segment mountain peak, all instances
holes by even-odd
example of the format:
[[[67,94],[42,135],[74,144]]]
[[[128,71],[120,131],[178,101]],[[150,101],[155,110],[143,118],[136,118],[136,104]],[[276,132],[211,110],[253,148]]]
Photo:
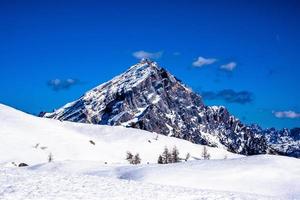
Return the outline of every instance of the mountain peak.
[[[87,93],[98,91],[103,93],[104,91],[108,92],[112,94],[125,92],[134,90],[136,88],[140,85],[144,85],[157,83],[163,81],[163,79],[173,82],[177,82],[176,78],[163,68],[161,67],[155,62],[148,59],[142,59],[140,62],[130,67],[123,73],[115,77],[109,81],[102,84],[93,89]]]
[[[44,117],[77,122],[110,125],[118,125],[129,127],[137,128],[161,134],[188,140],[195,143],[202,144],[224,148],[230,151],[247,155],[266,153],[269,147],[266,145],[267,139],[258,128],[254,128],[243,124],[236,118],[230,114],[226,108],[222,106],[205,106],[201,97],[188,88],[166,70],[154,62],[148,59],[142,59],[140,62],[132,66],[123,73],[87,92],[83,96],[77,100],[68,104],[52,113],[46,113]]]
[[[148,58],[142,58],[140,61],[140,63],[146,63],[150,64],[151,63],[155,63],[155,62]]]
[[[133,121],[137,121],[137,117],[139,118],[143,110],[150,110],[156,107],[160,110],[163,105],[166,114],[172,115],[172,111],[166,107],[175,107],[183,103],[190,107],[195,106],[203,107],[203,105],[201,97],[193,92],[179,81],[175,77],[162,67],[159,67],[157,63],[148,59],[142,59],[140,62],[132,66],[123,73],[85,93],[81,98],[73,102],[69,103],[52,113],[47,113],[43,116],[56,119],[91,123],[129,126]],[[152,131],[159,132],[158,127],[154,127]],[[165,133],[169,132],[169,129],[165,131]]]
[[[149,67],[153,67],[158,68],[158,64],[154,61],[150,59],[146,58],[142,58],[139,62],[129,68],[129,69],[133,68],[137,68],[142,66],[146,68]]]
[[[156,71],[161,69],[161,67],[159,67],[157,63],[149,59],[141,59],[138,63],[130,67],[125,73],[138,74],[148,73],[148,75],[151,70],[156,70]]]

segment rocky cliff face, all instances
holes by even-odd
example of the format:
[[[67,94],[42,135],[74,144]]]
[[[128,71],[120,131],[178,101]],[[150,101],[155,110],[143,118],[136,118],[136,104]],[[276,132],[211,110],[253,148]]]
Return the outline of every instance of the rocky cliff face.
[[[269,145],[269,151],[274,152],[275,152],[280,155],[290,156],[300,158],[300,128],[294,128],[289,130],[289,129],[276,130],[273,128],[264,130],[263,131]]]
[[[262,134],[262,130],[254,129],[241,123],[238,119],[231,115],[225,107],[219,106],[205,106],[201,97],[183,84],[166,70],[158,66],[157,63],[147,60],[143,60],[130,68],[126,72],[99,86],[89,91],[77,100],[68,104],[52,113],[47,113],[43,114],[44,117],[70,121],[96,124],[115,125],[137,128],[187,140],[196,143],[225,148],[233,152],[248,155],[266,153],[270,145],[266,144],[272,140]]]

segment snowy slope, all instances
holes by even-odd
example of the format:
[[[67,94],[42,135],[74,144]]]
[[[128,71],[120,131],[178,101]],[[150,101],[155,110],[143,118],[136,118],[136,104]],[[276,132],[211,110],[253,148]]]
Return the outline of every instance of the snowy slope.
[[[180,156],[184,158],[187,152],[191,154],[191,159],[200,157],[203,147],[181,139],[159,135],[156,141],[157,134],[135,129],[113,126],[115,127],[67,122],[61,122],[57,120],[41,118],[29,115],[0,104],[0,153],[1,151],[0,163],[8,163],[13,162],[17,163],[24,162],[30,165],[47,162],[48,156],[51,152],[55,161],[70,160],[87,160],[111,163],[128,163],[125,159],[126,152],[139,153],[143,163],[156,163],[158,156],[163,150],[165,146],[172,148],[175,144],[180,152]],[[223,159],[225,155],[229,158],[242,157],[239,155],[230,153],[222,149],[207,147],[212,159]],[[91,144],[89,140],[95,141],[95,145]]]
[[[300,199],[300,159],[279,156],[263,155],[247,157],[230,153],[222,149],[207,147],[213,160],[202,160],[192,159],[186,162],[164,165],[155,164],[158,156],[165,146],[172,147],[176,144],[183,158],[188,151],[194,159],[201,156],[202,146],[191,143],[187,141],[161,135],[155,140],[157,134],[135,129],[113,126],[105,126],[67,122],[62,122],[55,120],[35,117],[0,104],[0,199],[122,199],[206,199]],[[143,164],[134,166],[128,165],[124,158],[127,150],[140,153]],[[29,167],[19,168],[12,166],[12,162],[18,163],[24,162],[30,165]],[[47,163],[47,158],[51,151],[55,162]],[[96,145],[90,144],[90,140],[94,141]],[[225,154],[229,159],[224,159]]]

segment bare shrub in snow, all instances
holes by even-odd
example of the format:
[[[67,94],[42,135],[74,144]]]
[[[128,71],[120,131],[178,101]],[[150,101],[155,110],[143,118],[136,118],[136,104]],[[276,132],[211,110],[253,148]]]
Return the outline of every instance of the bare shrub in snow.
[[[52,162],[53,160],[53,156],[51,152],[50,153],[48,156],[48,162]]]
[[[207,149],[206,146],[204,146],[202,152],[202,157],[203,159],[208,160],[210,159],[210,154],[209,154]]]
[[[190,153],[187,153],[184,160],[187,161],[188,161],[188,160],[190,157]]]
[[[131,152],[127,151],[126,154],[126,160],[131,164],[132,164],[133,156],[133,154]]]

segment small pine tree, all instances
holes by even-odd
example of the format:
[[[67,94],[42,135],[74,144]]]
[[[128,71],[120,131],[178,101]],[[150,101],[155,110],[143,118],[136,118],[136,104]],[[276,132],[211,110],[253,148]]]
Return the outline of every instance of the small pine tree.
[[[163,164],[163,159],[161,155],[159,155],[158,160],[158,164]]]
[[[171,153],[171,162],[174,163],[179,162],[179,152],[176,146],[174,146]]]
[[[53,160],[53,156],[51,152],[50,153],[48,156],[48,162],[52,162]]]
[[[185,157],[185,161],[189,161],[188,160],[190,157],[190,153],[187,153]]]
[[[137,153],[133,158],[132,164],[136,164],[134,165],[139,164],[141,163],[141,160],[139,154]]]
[[[139,164],[141,163],[141,159],[138,153],[134,155],[130,152],[128,151],[127,150],[126,156],[126,160],[131,164]]]
[[[169,151],[167,147],[165,147],[163,152],[162,155],[163,164],[166,164],[171,163],[172,159],[171,161],[171,153],[170,155]]]
[[[127,151],[126,154],[126,159],[131,165],[133,161],[133,154],[131,152]]]
[[[202,158],[206,160],[209,160],[210,158],[210,154],[209,154],[207,149],[205,145],[203,148],[202,154]]]

